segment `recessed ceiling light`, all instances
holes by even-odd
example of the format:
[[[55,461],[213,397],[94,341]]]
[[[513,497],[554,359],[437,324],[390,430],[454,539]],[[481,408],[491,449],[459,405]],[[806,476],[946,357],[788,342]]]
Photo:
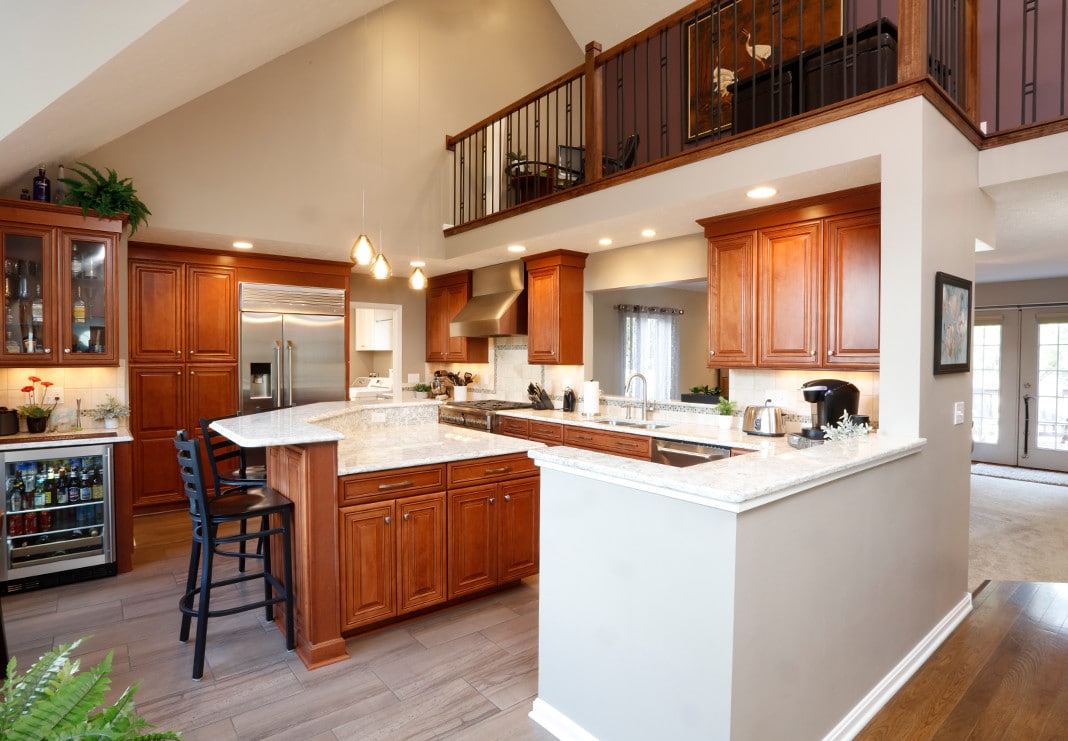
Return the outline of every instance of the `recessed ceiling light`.
[[[252,249],[254,245],[250,242],[246,241],[234,241],[232,244],[233,247],[239,249]]]
[[[525,246],[517,244],[507,246],[507,250],[512,253],[520,253],[526,250]]]
[[[412,267],[425,267],[426,264],[425,261],[419,260],[413,260],[408,264]]]
[[[610,238],[604,237],[606,238],[601,238],[599,241],[599,245],[604,246],[608,246],[612,244],[612,239]]]
[[[656,236],[656,230],[646,228],[641,231],[641,236],[646,238],[650,238]]]
[[[747,197],[755,199],[762,199],[771,197],[777,194],[777,190],[775,188],[768,186],[759,186],[747,192]]]

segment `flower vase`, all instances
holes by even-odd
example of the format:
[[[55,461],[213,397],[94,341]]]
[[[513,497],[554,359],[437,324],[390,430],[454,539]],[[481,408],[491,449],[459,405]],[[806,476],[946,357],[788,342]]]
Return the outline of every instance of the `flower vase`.
[[[111,429],[113,430],[118,428],[118,420],[115,418],[104,418],[104,425],[105,429]]]
[[[46,415],[39,417],[26,417],[27,429],[29,433],[42,433],[46,431],[50,415]]]

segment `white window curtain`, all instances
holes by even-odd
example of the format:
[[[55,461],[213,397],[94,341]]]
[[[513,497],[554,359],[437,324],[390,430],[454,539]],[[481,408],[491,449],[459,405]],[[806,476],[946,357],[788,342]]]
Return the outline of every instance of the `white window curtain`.
[[[680,347],[679,317],[684,313],[682,309],[619,304],[617,308],[620,318],[620,342],[622,349],[622,378],[624,382],[633,373],[642,373],[648,381],[648,398],[660,400],[680,398],[678,390]]]

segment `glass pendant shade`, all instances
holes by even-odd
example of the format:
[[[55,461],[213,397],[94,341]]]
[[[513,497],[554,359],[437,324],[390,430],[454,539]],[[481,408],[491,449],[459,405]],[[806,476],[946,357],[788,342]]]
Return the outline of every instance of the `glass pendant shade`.
[[[370,265],[375,257],[375,249],[366,234],[361,234],[353,244],[350,253],[350,259],[354,264],[364,266]]]
[[[375,279],[382,280],[389,278],[393,272],[387,259],[381,253],[375,258],[371,268],[371,274]]]
[[[413,272],[409,280],[410,288],[417,290],[421,290],[425,288],[427,283],[427,280],[425,275],[420,267],[416,267]]]

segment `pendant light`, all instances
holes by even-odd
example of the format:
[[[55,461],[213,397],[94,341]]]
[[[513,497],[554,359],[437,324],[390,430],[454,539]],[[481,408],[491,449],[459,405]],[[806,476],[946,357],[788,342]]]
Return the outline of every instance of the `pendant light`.
[[[384,254],[379,253],[372,264],[371,269],[371,273],[372,277],[379,280],[383,280],[392,276],[392,270],[390,265]]]
[[[365,267],[371,265],[376,256],[376,251],[370,239],[366,233],[361,233],[351,246],[350,253],[350,261],[355,265]],[[362,168],[363,175],[361,179],[361,222],[366,225],[366,206],[365,202],[366,196],[365,186],[366,174],[365,168]],[[366,47],[367,29],[367,14],[364,18],[363,29]]]
[[[379,169],[381,173],[383,160],[384,122],[384,89],[385,41],[384,37],[385,15],[383,10],[380,22],[381,26],[380,47],[380,91],[379,120],[380,138]],[[381,251],[373,259],[371,266],[371,276],[377,280],[386,280],[392,276],[392,267]],[[385,217],[380,213],[380,246],[383,242],[382,235],[382,221]]]
[[[422,268],[425,263],[417,260],[410,263],[415,269],[410,277],[409,282],[410,287],[415,290],[422,290],[426,288],[427,280]]]
[[[417,21],[417,101],[416,134],[415,141],[418,148],[420,123],[421,119],[421,15]],[[409,279],[409,287],[414,290],[421,290],[425,289],[427,282],[425,274],[421,268],[426,264],[419,259],[409,262],[414,269]],[[421,255],[421,226],[417,217],[415,223],[417,234],[417,257]]]

